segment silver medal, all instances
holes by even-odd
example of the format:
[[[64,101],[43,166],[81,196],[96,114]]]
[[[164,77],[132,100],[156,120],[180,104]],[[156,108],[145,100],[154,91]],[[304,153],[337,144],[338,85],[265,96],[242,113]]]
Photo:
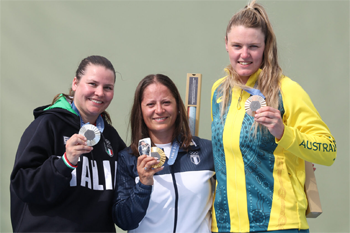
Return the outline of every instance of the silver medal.
[[[89,146],[93,146],[97,144],[99,142],[100,138],[100,132],[97,127],[91,124],[84,124],[79,131],[79,134],[82,135],[87,138],[87,145]]]
[[[255,112],[262,107],[266,106],[266,102],[264,98],[258,95],[254,95],[250,97],[249,97],[245,103],[245,109],[248,115],[255,117]]]

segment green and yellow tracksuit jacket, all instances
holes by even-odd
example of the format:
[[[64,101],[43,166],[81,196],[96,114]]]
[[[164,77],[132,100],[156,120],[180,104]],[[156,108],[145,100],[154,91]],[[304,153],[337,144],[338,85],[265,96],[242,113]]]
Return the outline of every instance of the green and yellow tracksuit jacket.
[[[212,88],[211,98],[212,102],[212,141],[217,183],[216,186],[215,201],[213,205],[212,232],[246,232],[269,231],[285,229],[309,229],[305,215],[308,204],[304,190],[305,174],[305,161],[330,166],[336,158],[336,143],[327,126],[322,120],[306,92],[295,82],[287,77],[282,77],[280,85],[280,104],[279,108],[285,127],[283,137],[279,140],[275,139],[267,129],[257,130],[255,136],[253,126],[254,118],[245,113],[244,103],[251,95],[245,91],[233,90],[231,94],[231,99],[228,105],[226,113],[221,117],[220,112],[221,97],[218,88],[226,77],[215,82]],[[250,77],[246,85],[253,88],[261,71],[260,69]]]

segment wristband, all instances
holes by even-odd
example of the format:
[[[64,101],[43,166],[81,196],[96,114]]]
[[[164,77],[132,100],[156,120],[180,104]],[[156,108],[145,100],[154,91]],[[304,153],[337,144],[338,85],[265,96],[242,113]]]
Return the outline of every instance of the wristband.
[[[69,168],[73,169],[77,168],[77,165],[74,165],[70,163],[66,156],[66,151],[63,156],[62,157],[62,158],[64,162]]]

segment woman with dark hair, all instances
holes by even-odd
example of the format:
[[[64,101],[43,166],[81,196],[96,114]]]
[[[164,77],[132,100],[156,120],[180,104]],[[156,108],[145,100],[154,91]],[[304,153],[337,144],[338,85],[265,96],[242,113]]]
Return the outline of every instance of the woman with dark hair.
[[[112,219],[111,208],[116,179],[117,152],[125,148],[125,144],[111,124],[111,120],[106,110],[114,97],[115,71],[109,59],[99,56],[91,56],[82,60],[76,72],[69,95],[60,94],[55,97],[51,105],[42,106],[34,110],[35,119],[24,132],[17,151],[14,167],[11,176],[11,219],[14,232],[115,232],[115,227]]]
[[[227,76],[215,82],[212,89],[212,140],[217,182],[213,213],[212,232],[272,232],[276,233],[309,232],[305,214],[308,205],[304,191],[305,173],[305,161],[331,166],[336,157],[336,144],[327,126],[322,120],[306,92],[295,82],[283,75],[277,59],[277,41],[270,22],[264,8],[253,1],[232,17],[227,26],[225,41],[230,63],[226,70]]]
[[[118,186],[116,190],[115,201],[113,208],[113,217],[115,222],[120,228],[134,232],[210,232],[210,215],[214,190],[213,185],[214,169],[211,142],[191,135],[183,102],[175,85],[168,76],[160,74],[146,76],[136,88],[130,119],[131,133],[131,145],[119,153],[117,177]],[[138,150],[138,143],[145,138],[151,138],[152,150],[164,155],[164,166],[158,166],[159,160],[150,156],[142,154]]]

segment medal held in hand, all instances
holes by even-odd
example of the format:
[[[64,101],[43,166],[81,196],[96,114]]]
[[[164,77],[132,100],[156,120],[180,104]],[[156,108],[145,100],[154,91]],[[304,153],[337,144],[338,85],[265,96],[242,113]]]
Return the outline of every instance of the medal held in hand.
[[[160,162],[157,164],[152,166],[152,168],[158,168],[162,166],[165,162],[166,158],[164,151],[157,147],[151,147],[151,142],[150,138],[146,138],[139,140],[138,147],[138,148],[140,156],[143,155],[145,155],[157,158],[157,160]]]
[[[245,103],[245,109],[248,115],[255,117],[255,115],[256,111],[262,107],[265,107],[266,105],[265,96],[257,89],[256,88],[258,85],[257,81],[254,86],[254,88],[249,88],[244,90],[247,92],[252,95],[247,99],[247,100]]]
[[[164,165],[162,164],[164,164],[166,160],[166,156],[163,150],[157,147],[152,147],[151,150],[151,156],[155,158],[158,158],[156,159],[160,162],[157,164],[152,166],[152,168],[158,168],[162,166]]]
[[[100,132],[97,127],[91,124],[84,124],[79,131],[79,134],[82,135],[87,138],[87,145],[89,146],[93,146],[97,144],[99,142],[100,138]]]
[[[262,107],[266,106],[266,102],[265,99],[258,95],[254,95],[250,97],[249,97],[245,103],[245,109],[248,115],[252,116],[254,117],[257,110],[261,108]]]

